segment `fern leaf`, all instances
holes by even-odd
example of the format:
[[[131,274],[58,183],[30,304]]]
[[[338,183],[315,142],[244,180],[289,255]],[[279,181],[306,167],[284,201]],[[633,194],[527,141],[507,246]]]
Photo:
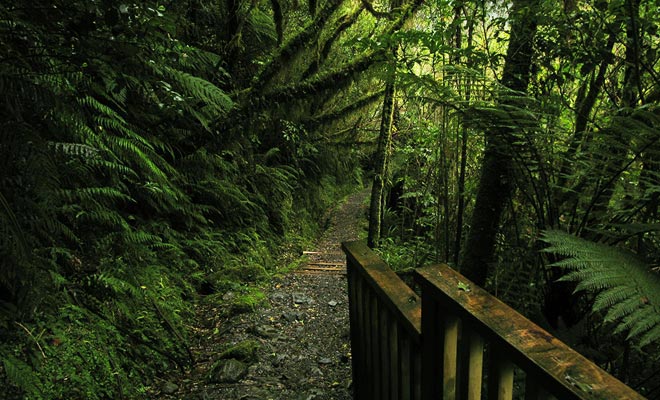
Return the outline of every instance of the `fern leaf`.
[[[176,70],[171,68],[166,68],[166,72],[169,77],[175,80],[176,84],[187,94],[192,97],[201,100],[207,104],[213,106],[218,112],[225,112],[230,110],[233,106],[233,102],[225,92],[207,80],[194,76],[185,72]]]
[[[85,144],[75,143],[51,142],[50,146],[56,150],[66,155],[75,156],[87,159],[96,158],[99,152],[97,148]]]
[[[18,387],[24,390],[29,394],[35,395],[40,392],[40,382],[35,372],[30,365],[19,359],[9,354],[4,354],[2,362],[4,367],[4,371],[9,381]]]
[[[639,340],[639,346],[642,347],[646,346],[654,342],[659,340],[660,336],[660,322],[658,322],[655,326],[643,335]]]
[[[605,317],[605,321],[612,322],[616,320],[624,317],[633,313],[639,308],[640,304],[640,300],[637,296],[637,293],[628,291],[628,296],[620,301],[615,303],[609,308]]]
[[[636,294],[636,291],[635,291],[629,287],[622,286],[618,287],[612,288],[603,291],[595,298],[593,306],[594,311],[600,311],[608,308],[625,300],[630,298]]]
[[[102,103],[90,96],[86,96],[79,100],[79,104],[86,106],[95,111],[109,117],[109,119],[118,121],[122,123],[126,122],[116,111]]]
[[[543,251],[553,253],[566,258],[552,265],[569,271],[559,280],[577,282],[576,291],[586,291],[598,294],[591,309],[595,312],[607,310],[605,320],[617,323],[615,333],[628,332],[627,340],[635,339],[643,346],[660,340],[660,277],[649,269],[646,264],[635,255],[622,249],[591,242],[557,231],[546,231],[541,239],[551,245]]]

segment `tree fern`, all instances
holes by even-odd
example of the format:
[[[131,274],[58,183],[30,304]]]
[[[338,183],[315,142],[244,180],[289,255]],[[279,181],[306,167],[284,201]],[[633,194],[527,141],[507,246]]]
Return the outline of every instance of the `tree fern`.
[[[660,340],[660,277],[649,269],[647,265],[634,254],[621,249],[606,245],[587,241],[559,231],[545,231],[542,240],[551,245],[543,251],[556,254],[565,258],[552,265],[556,267],[566,269],[567,273],[560,280],[565,281],[578,282],[575,291],[585,291],[596,294],[592,308],[593,312],[605,312],[605,321],[616,323],[615,333],[627,332],[627,340],[636,340],[641,347]]]

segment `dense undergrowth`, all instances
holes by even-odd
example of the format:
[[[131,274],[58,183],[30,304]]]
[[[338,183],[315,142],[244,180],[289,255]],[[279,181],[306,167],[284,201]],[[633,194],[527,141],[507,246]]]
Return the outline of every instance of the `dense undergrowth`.
[[[321,211],[354,186],[356,181],[340,185],[326,178],[322,197],[316,207],[292,201],[287,213],[290,219],[281,237],[268,227],[259,232],[249,228],[226,231],[208,228],[193,235],[171,229],[165,234],[159,233],[160,240],[148,246],[134,245],[99,249],[97,259],[87,253],[84,263],[72,250],[62,249],[48,251],[58,259],[43,259],[33,261],[47,263],[31,277],[40,284],[28,293],[32,308],[29,313],[3,300],[2,329],[2,398],[69,399],[136,398],[148,393],[155,377],[172,368],[186,369],[192,364],[192,355],[188,350],[187,333],[193,322],[193,306],[203,293],[219,303],[223,293],[230,291],[237,294],[229,303],[223,304],[222,312],[228,314],[249,311],[264,299],[258,287],[274,273],[283,256],[298,254],[320,229]]]
[[[236,292],[237,298],[224,312],[242,312],[254,306],[262,296],[253,286],[269,277],[283,252],[296,253],[319,232],[322,215],[331,203],[361,183],[359,151],[339,151],[334,143],[308,143],[299,124],[261,110],[258,122],[250,121],[251,100],[236,95],[236,87],[250,82],[245,68],[230,72],[260,49],[271,51],[277,43],[275,28],[260,8],[240,11],[247,21],[241,34],[253,44],[241,47],[247,54],[228,61],[226,41],[207,41],[211,32],[229,16],[202,9],[173,8],[141,2],[131,3],[71,1],[35,1],[0,5],[0,133],[0,399],[98,399],[145,398],[156,376],[174,368],[185,370],[193,363],[186,338],[193,321],[193,305],[200,294]]]

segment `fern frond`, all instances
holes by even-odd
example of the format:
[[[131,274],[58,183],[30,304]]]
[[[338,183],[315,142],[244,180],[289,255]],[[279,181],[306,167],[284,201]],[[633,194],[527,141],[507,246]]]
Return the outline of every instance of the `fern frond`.
[[[97,148],[85,144],[75,143],[55,142],[51,142],[50,145],[53,149],[64,154],[71,156],[75,156],[80,157],[86,159],[90,159],[98,157],[99,151]]]
[[[631,314],[639,308],[641,300],[637,297],[637,293],[633,291],[628,291],[628,297],[625,298],[611,305],[609,309],[606,314],[605,321],[609,322],[613,322],[619,319]],[[595,311],[595,305],[594,308]]]
[[[109,119],[120,122],[124,125],[126,122],[123,117],[118,114],[115,110],[100,102],[91,96],[85,96],[81,99],[78,100],[80,104],[89,108],[92,110],[105,116]]]
[[[129,196],[116,189],[109,187],[86,187],[88,188],[68,189],[59,190],[58,194],[69,203],[79,201],[91,203],[95,203],[121,201],[131,202],[134,200]]]
[[[2,361],[5,373],[10,382],[28,393],[35,395],[40,392],[40,382],[35,372],[30,365],[10,354],[3,354],[3,358]]]
[[[124,280],[110,275],[106,273],[100,273],[93,276],[92,279],[97,283],[108,289],[109,289],[116,293],[125,294],[130,294],[133,296],[137,297],[141,295],[140,289],[139,288]]]
[[[660,337],[660,323],[657,323],[655,327],[651,329],[643,335],[642,336],[639,340],[639,346],[642,347],[646,346],[657,340],[658,337]]]
[[[97,224],[102,224],[107,226],[116,227],[120,227],[125,230],[129,229],[130,226],[126,220],[118,213],[109,209],[103,209],[101,210],[97,210],[85,212],[79,212],[75,217],[84,220]]]
[[[559,231],[546,231],[541,240],[551,245],[543,251],[553,253],[566,258],[552,265],[569,271],[559,280],[578,282],[575,291],[586,291],[598,294],[591,308],[594,312],[606,310],[605,320],[617,323],[615,333],[628,332],[627,340],[635,339],[643,346],[660,340],[660,277],[649,269],[647,265],[634,254],[617,248],[587,241]]]
[[[636,292],[629,287],[621,286],[605,290],[598,294],[594,300],[593,309],[597,312],[610,307],[632,297]]]
[[[125,242],[133,244],[144,244],[153,245],[161,243],[162,239],[156,235],[150,234],[146,232],[142,231],[131,231],[122,233],[122,237]]]
[[[207,80],[192,75],[188,73],[170,68],[166,68],[165,72],[185,93],[194,98],[201,100],[207,104],[212,106],[219,112],[228,112],[233,106],[233,102],[225,92]]]
[[[102,170],[111,171],[117,174],[137,178],[138,174],[131,168],[124,165],[120,163],[101,159],[96,159],[91,162],[91,165],[95,166]]]
[[[141,148],[132,141],[126,138],[113,136],[113,137],[108,138],[109,147],[118,153],[126,155],[121,159],[126,159],[132,152],[134,160],[144,168],[148,172],[162,179],[167,179],[167,175]]]

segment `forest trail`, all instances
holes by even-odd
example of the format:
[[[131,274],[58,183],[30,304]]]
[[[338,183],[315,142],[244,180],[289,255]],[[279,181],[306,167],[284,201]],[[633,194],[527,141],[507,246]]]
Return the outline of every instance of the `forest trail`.
[[[313,248],[303,253],[307,260],[299,268],[274,279],[265,290],[267,300],[253,312],[222,318],[218,318],[218,308],[208,307],[200,311],[201,326],[196,328],[190,344],[196,359],[193,369],[182,376],[170,377],[159,383],[161,399],[246,400],[352,400],[348,305],[345,259],[340,246],[342,241],[355,240],[364,235],[366,224],[366,199],[369,195],[369,189],[365,189],[350,196],[335,208],[329,211],[328,226]]]

